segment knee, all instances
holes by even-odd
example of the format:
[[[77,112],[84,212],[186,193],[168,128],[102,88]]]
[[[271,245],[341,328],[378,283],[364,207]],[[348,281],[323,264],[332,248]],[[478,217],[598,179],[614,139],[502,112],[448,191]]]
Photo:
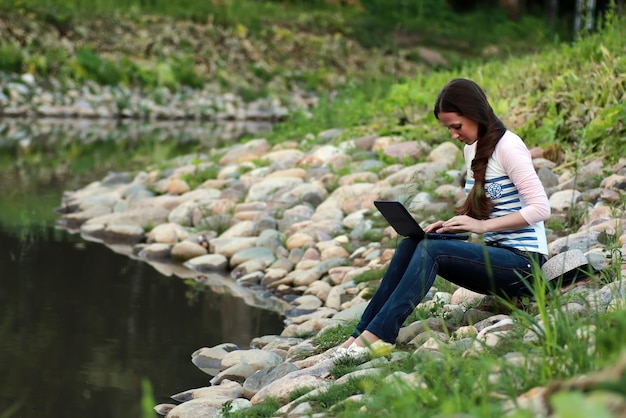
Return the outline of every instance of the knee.
[[[411,238],[406,238],[401,241],[396,250],[398,252],[414,252],[416,248],[422,242]]]
[[[434,259],[441,254],[441,250],[439,244],[442,240],[432,240],[430,241],[426,240],[422,240],[417,247],[415,253],[420,255],[419,256],[423,259],[427,258]]]

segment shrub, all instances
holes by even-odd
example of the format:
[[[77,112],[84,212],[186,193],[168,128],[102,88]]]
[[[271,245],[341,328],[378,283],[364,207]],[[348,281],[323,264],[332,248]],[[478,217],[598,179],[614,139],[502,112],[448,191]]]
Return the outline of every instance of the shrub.
[[[119,65],[110,60],[101,58],[100,56],[88,48],[80,48],[76,53],[74,69],[74,74],[77,79],[82,81],[88,79],[93,80],[99,83],[107,85],[118,85],[124,80],[124,73]]]
[[[179,84],[193,88],[202,88],[205,82],[204,78],[196,69],[195,63],[191,57],[178,58],[173,64],[172,69],[174,74]]]
[[[12,44],[0,44],[0,70],[11,73],[21,73],[22,71],[23,57],[20,49]]]

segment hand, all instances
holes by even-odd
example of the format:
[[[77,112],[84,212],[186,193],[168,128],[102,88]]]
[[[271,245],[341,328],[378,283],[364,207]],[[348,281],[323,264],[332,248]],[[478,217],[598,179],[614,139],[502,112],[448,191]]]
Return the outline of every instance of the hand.
[[[438,221],[428,226],[425,230],[426,232],[449,233],[459,233],[470,232],[480,234],[484,234],[487,230],[484,221],[476,219],[466,215],[458,215],[446,221]]]
[[[445,221],[441,220],[438,220],[438,221],[425,227],[424,230],[426,233],[430,233],[435,232],[439,229],[441,228]]]

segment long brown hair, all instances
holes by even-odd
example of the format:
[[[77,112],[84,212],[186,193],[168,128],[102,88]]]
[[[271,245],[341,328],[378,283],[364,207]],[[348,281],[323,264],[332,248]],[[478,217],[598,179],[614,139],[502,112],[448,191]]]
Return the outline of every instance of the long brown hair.
[[[489,159],[493,153],[497,144],[506,131],[504,124],[497,118],[482,88],[472,80],[458,78],[452,80],[445,85],[438,96],[434,106],[434,114],[437,119],[440,112],[451,112],[468,118],[478,123],[478,138],[475,156],[471,163],[471,168],[475,182],[463,204],[456,209],[456,214],[465,214],[478,219],[487,219],[493,206],[493,202],[487,198],[485,191],[485,175]]]

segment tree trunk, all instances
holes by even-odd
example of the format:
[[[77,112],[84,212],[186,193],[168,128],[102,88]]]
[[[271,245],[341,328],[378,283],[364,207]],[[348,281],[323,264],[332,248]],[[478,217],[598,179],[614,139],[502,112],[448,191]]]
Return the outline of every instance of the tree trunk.
[[[559,9],[559,0],[550,0],[549,3],[548,17],[551,27],[554,28],[556,27],[558,17]]]
[[[574,29],[575,35],[577,38],[583,28],[587,31],[593,30],[596,5],[596,0],[576,0],[576,11],[574,23]]]

